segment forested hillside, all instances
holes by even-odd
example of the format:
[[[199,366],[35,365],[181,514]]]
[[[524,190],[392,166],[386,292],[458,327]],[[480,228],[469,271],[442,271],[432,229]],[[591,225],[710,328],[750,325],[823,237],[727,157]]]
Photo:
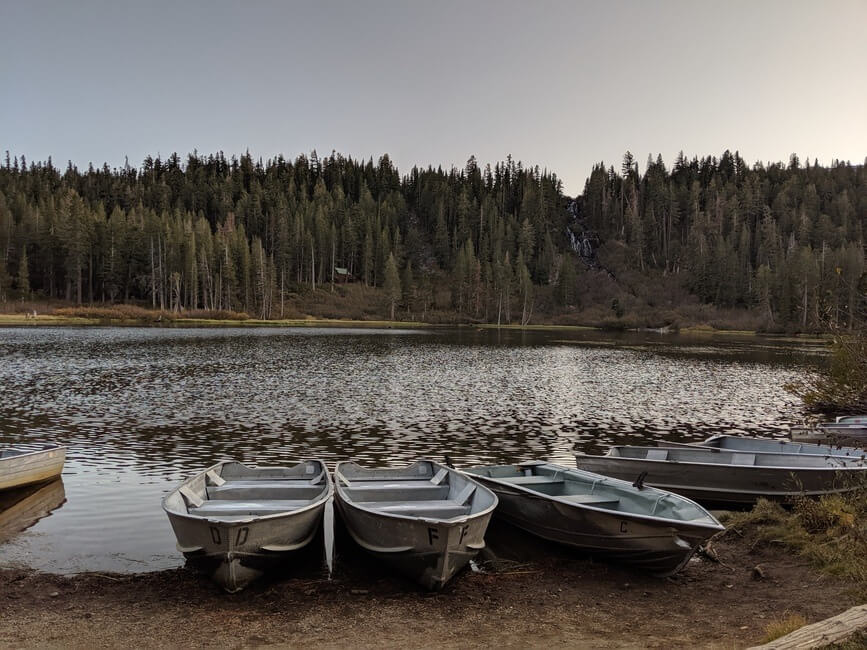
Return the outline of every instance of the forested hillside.
[[[0,300],[59,299],[75,303],[134,302],[166,310],[233,310],[264,318],[280,318],[298,297],[333,290],[338,298],[354,291],[375,302],[374,312],[395,317],[518,323],[555,319],[559,322],[616,321],[632,308],[664,305],[662,320],[677,320],[679,304],[689,302],[750,311],[767,327],[812,330],[851,323],[864,298],[864,234],[867,217],[867,173],[864,166],[836,163],[829,168],[799,163],[748,166],[738,155],[725,152],[721,157],[687,160],[681,155],[669,171],[661,159],[649,159],[643,174],[628,152],[619,171],[601,164],[593,168],[581,197],[565,197],[557,175],[510,160],[481,168],[472,157],[464,169],[412,169],[402,176],[387,156],[364,162],[338,155],[264,161],[215,155],[146,159],[140,168],[56,169],[50,161],[34,164],[8,155],[0,170]]]

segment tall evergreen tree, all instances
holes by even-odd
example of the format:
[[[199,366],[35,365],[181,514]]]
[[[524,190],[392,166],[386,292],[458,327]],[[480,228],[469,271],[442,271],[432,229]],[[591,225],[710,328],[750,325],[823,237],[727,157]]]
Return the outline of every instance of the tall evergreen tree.
[[[383,287],[390,305],[390,320],[394,320],[395,308],[401,299],[402,295],[401,282],[394,255],[390,253],[385,264],[384,280]]]

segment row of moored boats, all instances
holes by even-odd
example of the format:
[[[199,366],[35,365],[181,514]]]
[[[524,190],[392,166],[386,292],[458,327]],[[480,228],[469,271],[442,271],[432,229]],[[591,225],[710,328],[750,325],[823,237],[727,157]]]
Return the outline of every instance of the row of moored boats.
[[[217,464],[188,480],[166,497],[163,503],[182,551],[190,562],[203,567],[229,591],[238,591],[284,554],[310,543],[324,519],[327,539],[332,536],[332,499],[352,539],[364,549],[431,590],[442,586],[485,546],[485,534],[492,515],[540,537],[663,576],[680,571],[700,545],[724,528],[702,504],[727,506],[752,503],[761,498],[789,502],[803,495],[814,497],[855,489],[867,474],[865,451],[856,448],[730,436],[715,436],[699,444],[659,443],[653,447],[613,446],[605,456],[577,452],[575,469],[538,460],[515,464],[456,468],[424,459],[401,468],[365,468],[353,462],[338,462],[332,476],[321,460],[307,460],[287,468],[253,468],[234,461]]]
[[[664,576],[680,571],[700,545],[724,528],[704,506],[750,504],[763,497],[788,503],[801,496],[815,497],[855,489],[867,476],[866,452],[860,448],[731,436],[714,436],[699,444],[661,442],[654,446],[613,446],[604,456],[575,452],[576,468],[541,461],[458,468],[425,459],[400,468],[366,468],[353,462],[339,462],[332,473],[322,460],[308,459],[288,467],[251,467],[235,461],[220,462],[183,482],[162,500],[177,539],[177,546],[190,563],[205,571],[227,590],[233,593],[314,540],[322,526],[330,571],[335,507],[352,539],[365,550],[430,589],[439,589],[483,548],[490,518],[495,516],[537,536]],[[11,486],[3,475],[47,480],[61,471],[63,448],[56,447],[39,451],[4,451],[0,457],[0,489]]]

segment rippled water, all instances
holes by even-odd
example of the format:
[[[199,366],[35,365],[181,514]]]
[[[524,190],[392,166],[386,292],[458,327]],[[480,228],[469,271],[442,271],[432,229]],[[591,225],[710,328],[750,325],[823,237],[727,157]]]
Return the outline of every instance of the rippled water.
[[[67,501],[52,514],[0,545],[0,565],[27,565],[56,572],[153,570],[182,563],[159,499],[178,481],[218,460],[234,458],[255,464],[283,464],[304,456],[330,461],[349,457],[370,464],[401,463],[426,454],[438,458],[447,453],[461,464],[539,458],[572,464],[571,448],[600,449],[611,443],[664,438],[695,439],[722,432],[780,434],[803,417],[796,402],[781,386],[824,361],[819,346],[756,338],[611,335],[594,332],[528,333],[466,330],[276,329],[23,328],[0,330],[0,444],[52,441],[70,446],[62,483]]]

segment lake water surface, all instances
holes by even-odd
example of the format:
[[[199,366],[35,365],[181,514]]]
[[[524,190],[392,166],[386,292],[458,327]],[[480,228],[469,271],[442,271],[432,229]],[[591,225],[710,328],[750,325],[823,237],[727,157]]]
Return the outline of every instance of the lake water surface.
[[[217,461],[232,458],[253,464],[285,464],[302,457],[319,457],[329,462],[350,457],[367,464],[400,464],[425,455],[439,460],[446,452],[459,464],[545,459],[572,465],[571,448],[603,451],[608,444],[660,439],[695,440],[720,432],[779,436],[804,417],[797,402],[782,386],[825,362],[822,346],[776,339],[561,331],[313,329],[0,328],[0,444],[61,443],[69,447],[62,483],[28,496],[36,510],[67,498],[63,505],[21,533],[8,520],[29,509],[23,500],[0,521],[0,564],[67,573],[83,571],[144,571],[178,566],[183,562],[159,499],[182,479]]]

